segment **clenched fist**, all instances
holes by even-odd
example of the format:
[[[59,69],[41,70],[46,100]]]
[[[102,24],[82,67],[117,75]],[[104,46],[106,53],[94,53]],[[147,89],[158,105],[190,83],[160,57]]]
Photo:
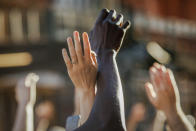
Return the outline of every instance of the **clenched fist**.
[[[96,52],[98,56],[102,53],[104,53],[101,51],[110,50],[115,50],[117,53],[120,48],[125,34],[127,30],[130,26],[130,22],[128,21],[127,20],[124,24],[123,21],[123,16],[122,14],[116,15],[116,11],[114,10],[112,10],[108,11],[107,9],[103,9],[100,13],[93,28],[90,33],[90,41],[92,49],[92,50]]]

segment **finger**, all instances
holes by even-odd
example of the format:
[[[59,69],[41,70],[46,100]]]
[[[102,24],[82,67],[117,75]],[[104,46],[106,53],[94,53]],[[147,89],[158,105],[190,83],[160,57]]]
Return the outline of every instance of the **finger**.
[[[154,66],[157,70],[156,76],[157,74],[156,78],[157,80],[155,81],[157,81],[160,88],[163,89],[167,89],[167,86],[164,85],[168,85],[167,84],[165,76],[166,69],[165,66],[161,65],[157,63],[152,64],[154,65]]]
[[[85,31],[83,34],[83,38],[84,50],[84,55],[87,60],[90,60],[90,57],[91,49],[89,40],[88,35]]]
[[[77,62],[77,57],[76,52],[74,47],[73,42],[71,37],[68,37],[67,40],[69,50],[71,58],[72,64],[76,64],[78,61]]]
[[[153,67],[156,68],[156,73],[154,74],[155,78],[155,81],[158,88],[160,88],[164,89],[164,82],[163,81],[164,77],[162,71],[162,65],[158,64],[159,63],[154,63]]]
[[[71,61],[69,57],[65,48],[62,49],[62,53],[64,60],[64,61],[68,70],[72,67]]]
[[[162,81],[164,84],[165,86],[167,84],[166,71],[166,67],[163,65],[161,65],[161,72],[160,70]]]
[[[166,71],[166,75],[167,83],[171,88],[175,86],[176,88],[177,86],[173,73],[170,69],[167,69]]]
[[[114,10],[110,10],[110,11],[106,19],[107,20],[111,21],[110,22],[114,23],[114,22],[116,18],[116,11]]]
[[[154,90],[153,86],[150,82],[146,82],[148,83],[145,83],[145,87],[146,93],[151,103],[153,103],[155,98],[156,98],[156,94]]]
[[[78,31],[74,31],[73,33],[75,46],[75,49],[78,60],[79,64],[82,60],[83,54],[80,40],[79,32]]]
[[[119,14],[116,19],[115,21],[116,25],[121,26],[122,26],[123,20],[123,15],[121,14]]]
[[[109,10],[107,9],[102,9],[102,10],[99,15],[96,21],[96,24],[99,23],[103,22],[106,17],[108,16],[109,12]]]
[[[156,69],[157,70],[157,74],[160,74],[161,79],[164,79],[163,73],[164,69],[164,66],[160,64],[155,62],[153,65]]]
[[[162,65],[158,64],[160,63],[155,62],[153,65],[154,68],[156,68],[157,72],[156,74],[158,79],[159,77],[162,81],[164,78],[164,76],[162,72]]]
[[[168,82],[170,89],[173,89],[175,93],[177,101],[180,101],[179,91],[174,77],[173,72],[169,69],[168,68],[166,72],[167,76]]]
[[[158,72],[157,71],[155,67],[151,67],[150,70],[150,76],[152,84],[155,90],[156,91],[157,91],[159,87],[158,86],[156,80],[156,75],[154,75]]]
[[[166,67],[163,65],[161,65],[161,71],[164,73],[166,73]]]
[[[93,62],[96,67],[98,67],[96,56],[96,53],[92,51],[91,52],[91,57]]]
[[[131,22],[130,21],[126,21],[122,27],[122,29],[126,31],[126,30],[130,28],[131,24]]]
[[[156,62],[152,65],[159,71],[161,70],[161,65]]]

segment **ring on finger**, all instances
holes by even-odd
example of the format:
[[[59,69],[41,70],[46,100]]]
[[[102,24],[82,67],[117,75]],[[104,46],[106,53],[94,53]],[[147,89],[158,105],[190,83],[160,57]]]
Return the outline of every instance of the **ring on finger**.
[[[72,61],[72,64],[77,64],[77,61]]]

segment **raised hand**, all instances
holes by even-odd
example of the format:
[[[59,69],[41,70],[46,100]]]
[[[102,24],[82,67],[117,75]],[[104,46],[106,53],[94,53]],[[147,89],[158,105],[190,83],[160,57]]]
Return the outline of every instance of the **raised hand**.
[[[71,60],[69,57],[67,53],[66,49],[64,49],[62,50],[63,56],[68,72],[69,75],[73,83],[76,88],[82,88],[87,91],[91,88],[94,90],[95,85],[96,81],[97,69],[97,64],[96,57],[95,53],[91,52],[91,49],[90,44],[88,39],[88,35],[87,33],[83,33],[83,39],[84,51],[84,55],[83,53],[80,41],[79,33],[76,31],[73,33],[75,46],[74,48],[73,42],[71,37],[68,37],[67,40],[68,45],[71,58]]]
[[[30,73],[25,77],[27,78],[20,79],[15,89],[17,90],[15,90],[16,92],[16,99],[19,104],[23,104],[28,105],[26,104],[30,103],[34,104],[36,99],[36,89],[35,87],[37,82],[39,78],[36,74],[32,73]]]
[[[92,50],[96,52],[99,66],[99,74],[97,78],[97,91],[93,107],[87,121],[81,126],[77,129],[78,131],[97,130],[122,130],[120,131],[126,130],[125,122],[124,109],[124,103],[122,87],[117,65],[115,59],[116,55],[120,48],[126,31],[129,28],[130,24],[128,21],[123,24],[123,16],[121,15],[116,16],[116,12],[113,10],[109,11],[105,9],[103,9],[100,14],[90,34],[90,41]]]
[[[150,76],[152,84],[150,83],[146,83],[146,86],[145,84],[147,94],[150,101],[156,108],[157,109],[167,112],[171,110],[179,108],[180,105],[179,94],[177,87],[172,71],[157,63],[155,63],[153,67],[150,68]]]
[[[27,78],[19,80],[15,89],[16,89],[16,99],[18,103],[17,111],[15,120],[13,128],[13,131],[25,131],[23,130],[29,131],[33,131],[34,129],[33,109],[36,99],[36,84],[39,79],[39,75],[38,77],[35,73],[30,73],[25,77]]]
[[[145,86],[147,94],[148,97],[150,101],[154,106],[157,109],[163,111],[167,118],[168,123],[172,130],[179,131],[194,131],[193,127],[192,126],[184,114],[180,105],[180,100],[179,93],[174,76],[171,70],[169,69],[167,69],[163,66],[157,63],[155,63],[150,69],[150,73],[151,83],[149,82],[146,83]]]
[[[120,48],[125,34],[127,30],[130,26],[130,22],[128,21],[127,20],[124,24],[123,21],[123,16],[122,14],[116,15],[116,11],[114,10],[112,10],[108,11],[107,9],[103,9],[100,13],[93,28],[90,33],[90,41],[92,49],[92,50],[96,52],[99,57],[99,54],[104,53],[101,51],[106,50],[115,50],[117,53]]]
[[[77,107],[80,111],[79,112],[81,116],[81,124],[82,124],[86,121],[88,117],[94,102],[95,92],[95,88],[97,72],[97,66],[96,55],[91,50],[90,44],[87,33],[83,33],[83,39],[84,55],[81,45],[79,34],[76,30],[73,34],[74,38],[75,48],[71,37],[67,39],[71,60],[66,51],[67,50],[63,49],[62,52],[64,59],[68,72],[69,75],[75,87],[76,102],[77,106],[79,102],[79,107]]]

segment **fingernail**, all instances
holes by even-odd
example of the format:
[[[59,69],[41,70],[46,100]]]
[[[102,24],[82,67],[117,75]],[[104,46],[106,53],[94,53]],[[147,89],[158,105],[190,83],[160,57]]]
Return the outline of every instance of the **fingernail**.
[[[145,85],[146,88],[149,84],[149,82],[146,82]]]
[[[86,32],[83,32],[83,36],[86,36]]]
[[[64,52],[66,52],[66,49],[64,48],[61,50]]]
[[[68,37],[67,40],[69,43],[71,41],[71,37]]]
[[[79,34],[79,33],[80,32],[76,31],[74,32],[77,37]]]
[[[161,65],[157,63],[152,64],[157,68],[160,69],[161,67]]]
[[[156,72],[156,68],[152,67],[151,70],[154,74]]]
[[[166,72],[166,67],[162,65],[161,68],[163,72]]]

